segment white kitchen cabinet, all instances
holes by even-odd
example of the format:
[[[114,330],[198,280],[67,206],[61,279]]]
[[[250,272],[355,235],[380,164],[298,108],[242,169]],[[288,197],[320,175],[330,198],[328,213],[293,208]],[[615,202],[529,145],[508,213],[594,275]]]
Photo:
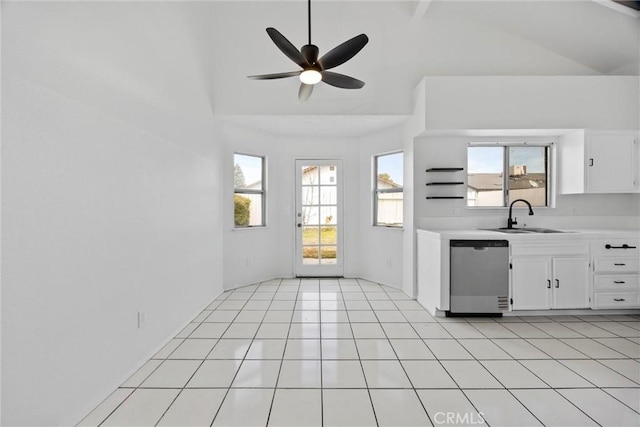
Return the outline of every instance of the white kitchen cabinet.
[[[604,131],[582,130],[564,135],[560,137],[558,147],[559,160],[558,164],[559,194],[596,193],[632,193],[638,191],[638,135],[636,131]]]
[[[592,242],[593,264],[594,268],[593,281],[593,290],[592,309],[623,308],[635,308],[640,307],[640,239],[634,236],[603,239],[597,239]]]
[[[511,302],[513,310],[535,310],[589,308],[589,297],[589,264],[589,246],[587,241],[563,244],[527,245],[514,244],[511,248]]]
[[[550,259],[545,257],[530,257],[526,258],[513,258],[511,262],[511,274],[512,290],[511,294],[512,308],[515,310],[531,310],[546,309],[550,308],[551,268]]]
[[[589,259],[585,256],[579,256],[574,258],[566,258],[564,257],[552,259],[553,266],[552,270],[553,274],[552,289],[552,303],[551,308],[559,309],[580,308],[589,308]]]

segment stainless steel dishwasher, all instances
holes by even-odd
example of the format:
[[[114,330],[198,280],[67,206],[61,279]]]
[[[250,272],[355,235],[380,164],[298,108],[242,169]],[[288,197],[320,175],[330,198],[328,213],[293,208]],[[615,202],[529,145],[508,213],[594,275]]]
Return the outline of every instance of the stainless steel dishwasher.
[[[450,245],[450,310],[446,315],[475,315],[500,316],[503,310],[508,310],[509,258],[508,240],[451,240]]]

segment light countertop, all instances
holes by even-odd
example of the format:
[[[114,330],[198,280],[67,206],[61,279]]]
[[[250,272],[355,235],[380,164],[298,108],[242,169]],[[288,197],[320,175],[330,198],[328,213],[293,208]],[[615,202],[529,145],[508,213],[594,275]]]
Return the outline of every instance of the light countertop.
[[[602,238],[640,238],[640,230],[618,229],[560,229],[563,233],[504,233],[496,231],[478,229],[474,230],[438,229],[424,230],[426,229],[418,229],[417,232],[429,238],[443,240],[459,239],[480,240],[504,240],[524,242],[531,241],[543,241],[564,239],[568,240]]]

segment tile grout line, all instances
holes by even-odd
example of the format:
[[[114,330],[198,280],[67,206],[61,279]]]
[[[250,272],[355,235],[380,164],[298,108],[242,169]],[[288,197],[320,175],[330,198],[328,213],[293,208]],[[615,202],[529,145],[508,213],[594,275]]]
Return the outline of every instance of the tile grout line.
[[[379,426],[378,416],[376,412],[375,406],[371,394],[371,390],[369,387],[369,382],[366,375],[362,359],[360,355],[360,350],[358,347],[354,332],[353,331],[353,326],[351,321],[351,317],[348,310],[346,310],[347,314],[347,318],[349,322],[349,327],[354,340],[354,345],[356,349],[356,352],[361,369],[367,393],[374,417],[377,426]],[[366,295],[358,279],[355,280],[362,293],[363,293],[366,300]],[[342,294],[342,287],[341,292]],[[345,306],[346,309],[346,303]]]
[[[260,328],[259,325],[246,351],[240,364],[236,370],[234,375],[230,382],[226,392],[222,399],[214,416],[210,423],[210,427],[213,425],[221,410],[232,388],[233,383],[235,380],[242,366],[251,347]],[[245,302],[242,307],[236,315],[225,331],[221,336],[221,339],[231,326],[240,314],[244,308],[251,299],[255,294],[260,285],[258,284],[253,291],[250,296]],[[260,321],[260,326],[262,323]]]
[[[401,360],[386,331],[382,325],[377,313],[374,309],[374,315],[380,324],[380,326],[386,338],[388,343],[395,355],[400,366],[411,386],[414,393],[426,415],[430,423],[434,426],[434,423],[426,408],[424,403],[420,397],[417,390],[408,374],[404,365]],[[393,305],[397,308],[400,313],[402,313],[393,299],[389,298]],[[409,323],[409,325],[414,332],[419,338],[419,335],[413,326]],[[389,296],[385,289],[381,288],[388,298]],[[424,345],[426,346],[426,342]]]
[[[485,367],[482,362],[494,360],[502,361],[507,360],[515,360],[522,367],[549,387],[548,389],[553,390],[587,417],[593,419],[575,404],[559,392],[559,390],[568,390],[572,389],[581,390],[599,390],[631,410],[636,413],[638,412],[613,395],[608,392],[607,388],[635,389],[635,387],[619,386],[597,386],[573,369],[566,365],[563,361],[594,361],[604,368],[612,373],[629,380],[633,383],[638,384],[638,382],[624,374],[620,370],[612,368],[605,364],[605,360],[628,360],[636,363],[640,363],[640,357],[632,357],[617,350],[620,346],[613,341],[605,343],[598,341],[597,338],[622,340],[622,342],[628,343],[632,346],[638,347],[640,344],[632,339],[637,337],[622,336],[629,334],[628,329],[639,330],[633,326],[626,325],[625,323],[631,323],[635,325],[639,320],[637,316],[627,319],[613,318],[609,318],[605,316],[598,315],[598,319],[589,319],[590,315],[585,319],[573,316],[575,318],[580,320],[572,321],[567,316],[555,317],[544,317],[537,319],[525,316],[518,322],[501,322],[494,320],[491,322],[485,322],[488,324],[500,325],[505,329],[517,337],[512,338],[510,337],[504,338],[496,337],[491,339],[485,330],[477,328],[478,326],[465,317],[459,322],[450,322],[431,317],[435,322],[426,322],[429,324],[433,323],[444,329],[450,337],[448,338],[432,338],[443,340],[454,341],[470,355],[472,360],[481,365],[498,383],[502,385],[503,389],[509,391],[510,395],[524,407],[535,418],[539,421],[538,417],[513,394],[510,390],[537,390],[537,388],[515,387],[510,389],[505,387],[503,383],[496,378],[494,374]],[[160,360],[160,363],[147,374],[144,378],[139,381],[135,387],[119,387],[115,390],[121,389],[119,388],[130,390],[126,397],[112,410],[104,418],[99,424],[105,423],[124,403],[128,401],[137,390],[164,389],[178,390],[178,392],[164,411],[156,423],[156,425],[160,423],[167,413],[187,387],[186,386],[202,366],[209,356],[223,339],[224,335],[233,324],[241,324],[246,322],[236,322],[241,312],[254,311],[262,311],[255,309],[248,309],[249,302],[253,301],[253,297],[259,292],[260,287],[267,284],[267,282],[263,282],[254,287],[251,292],[243,292],[251,295],[243,301],[243,303],[231,321],[227,325],[224,331],[220,335],[215,343],[203,359],[198,358],[194,359],[188,358],[183,359],[179,358],[171,359],[170,357],[174,354],[189,340],[199,340],[212,339],[205,336],[201,337],[191,337],[200,326],[206,323],[221,323],[219,322],[205,322],[214,312],[232,311],[232,309],[227,310],[218,308],[227,301],[242,301],[242,299],[236,300],[230,298],[236,290],[232,290],[226,297],[220,300],[221,295],[211,303],[188,324],[183,330],[194,324],[198,324],[191,331],[187,333],[185,337],[180,337],[176,336],[171,340],[181,340],[164,358],[156,359],[152,356],[145,364],[153,360]],[[443,325],[448,323],[463,324],[471,326],[475,330],[484,338],[467,338],[471,340],[476,339],[483,341],[491,342],[503,351],[506,351],[493,341],[497,339],[514,340],[519,340],[530,345],[542,354],[548,356],[548,358],[540,359],[525,359],[528,360],[537,360],[554,361],[566,369],[593,386],[594,387],[552,387],[545,381],[523,364],[523,359],[518,358],[514,359],[512,355],[507,353],[510,359],[478,359],[476,355],[467,349],[460,340],[467,339],[451,332]],[[389,293],[386,287],[377,283],[371,282],[371,286],[362,284],[359,279],[353,279],[359,290],[358,292],[362,294],[369,307],[366,311],[371,310],[376,320],[375,322],[363,322],[378,325],[382,330],[387,343],[392,349],[395,359],[387,359],[390,360],[395,360],[399,363],[413,390],[416,394],[429,420],[432,420],[422,401],[417,393],[417,389],[414,385],[399,357],[396,349],[393,345],[390,337],[383,325],[384,323],[408,325],[416,334],[417,338],[400,337],[397,340],[408,339],[406,340],[415,339],[420,341],[431,351],[425,340],[429,338],[423,338],[417,331],[415,325],[425,322],[411,322],[404,312],[411,311],[408,304],[403,304],[404,309],[398,305],[396,300]],[[182,387],[147,387],[143,386],[144,382],[148,380],[160,367],[170,361],[199,361],[201,362]],[[580,354],[584,355],[585,358],[574,359],[574,358],[554,358],[549,351],[537,346],[534,340],[539,339],[535,337],[526,338],[526,334],[516,332],[501,323],[512,323],[525,324],[538,330],[549,337],[540,339],[552,340],[555,343],[566,345]],[[273,294],[269,300],[269,304],[264,311],[260,322],[248,322],[249,323],[258,323],[256,330],[249,342],[249,346],[245,352],[243,357],[228,387],[220,387],[226,388],[226,392],[219,405],[211,424],[212,426],[218,416],[223,405],[226,400],[229,393],[233,388],[233,383],[236,379],[242,367],[247,360],[248,353],[260,333],[261,328],[266,324],[282,324],[287,322],[269,322],[265,323],[265,320],[269,314],[278,293],[281,289],[284,282],[283,279],[278,279],[279,281]],[[349,313],[355,311],[360,311],[357,309],[347,309],[346,300],[344,298],[344,288],[341,282],[338,280],[337,290],[339,290],[344,312],[351,331],[352,338],[360,365],[371,405],[376,422],[378,424],[377,416],[370,389],[364,370],[363,362],[360,356],[360,351],[356,343],[356,338],[354,332],[352,319]],[[322,329],[324,319],[322,315],[323,308],[322,301],[322,280],[317,278],[318,282],[316,290],[318,294],[319,337],[320,353],[319,359],[320,367],[320,388],[321,410],[321,420],[324,425],[324,408],[323,403],[324,391],[323,369],[324,355],[322,347],[323,336]],[[270,419],[275,399],[275,395],[277,391],[285,359],[286,349],[288,348],[291,331],[298,301],[298,297],[303,289],[302,284],[300,279],[298,279],[296,298],[288,325],[288,331],[285,340],[285,345],[280,360],[280,365],[276,379],[276,383],[274,386],[274,393],[271,399],[271,403],[267,419],[267,425]],[[614,352],[619,353],[621,357],[603,359],[591,356],[584,351],[572,345],[569,341],[573,339],[589,340],[602,346]],[[396,307],[393,311],[397,310],[405,321],[401,322],[381,322],[378,312],[383,311],[388,311],[383,301],[388,301]],[[564,337],[557,335],[552,335],[546,332],[543,324],[548,324],[557,325],[575,332],[580,337]],[[613,336],[597,337],[593,337],[584,332],[570,327],[571,323],[588,325]],[[461,391],[467,400],[475,409],[475,406],[468,397],[464,391],[451,376],[444,366],[442,365],[442,361],[453,360],[459,359],[441,359],[432,353],[435,359],[445,371],[457,387],[457,390]],[[369,295],[376,292],[381,292],[385,294],[385,299],[374,298],[372,301],[369,297],[377,297],[377,295]],[[206,311],[212,311],[209,315],[203,319],[196,321],[195,320],[202,316]],[[595,323],[607,323],[610,328],[606,329]],[[194,387],[194,389],[216,389],[219,387]],[[325,310],[341,312],[342,308],[337,304],[335,310]],[[251,389],[263,389],[266,387],[241,387]],[[314,360],[305,358],[301,354],[300,359],[291,359],[294,360]],[[342,324],[337,317],[335,324],[339,325]],[[218,303],[213,309],[209,310],[218,299]],[[373,340],[378,338],[373,337],[369,338],[360,338],[364,340],[369,339]],[[341,337],[339,335],[334,338],[339,341]],[[544,319],[550,321],[546,322],[539,322]],[[399,390],[405,390],[405,388],[397,388]],[[359,298],[352,301],[360,301]],[[262,299],[256,301],[268,301]],[[555,354],[555,349],[551,349]],[[420,310],[426,313],[424,309]],[[410,299],[407,301],[415,301]],[[88,418],[89,414],[84,418]],[[306,323],[302,322],[303,326]],[[267,360],[265,359],[257,359],[260,360]],[[388,360],[386,359],[378,359],[381,360]],[[405,359],[408,360],[415,360],[413,359]],[[356,306],[359,304],[352,304]],[[302,337],[303,340],[307,338]],[[103,402],[107,400],[108,396]],[[273,282],[271,279],[269,282]],[[269,283],[271,286],[273,283]],[[534,324],[539,323],[539,325]],[[268,338],[263,339],[268,340]]]

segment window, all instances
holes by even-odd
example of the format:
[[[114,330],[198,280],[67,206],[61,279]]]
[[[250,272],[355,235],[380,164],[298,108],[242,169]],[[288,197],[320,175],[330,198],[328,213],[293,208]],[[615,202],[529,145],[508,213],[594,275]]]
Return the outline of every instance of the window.
[[[234,217],[235,227],[242,227],[265,226],[265,158],[263,157],[236,153],[234,156]]]
[[[468,207],[508,207],[512,201],[518,199],[524,199],[528,201],[534,206],[541,207],[550,206],[550,179],[549,175],[550,165],[549,157],[551,144],[539,145],[530,145],[501,143],[488,146],[469,146],[467,150],[468,158],[467,203]]]
[[[374,225],[381,226],[402,227],[403,223],[403,152],[374,156]]]

